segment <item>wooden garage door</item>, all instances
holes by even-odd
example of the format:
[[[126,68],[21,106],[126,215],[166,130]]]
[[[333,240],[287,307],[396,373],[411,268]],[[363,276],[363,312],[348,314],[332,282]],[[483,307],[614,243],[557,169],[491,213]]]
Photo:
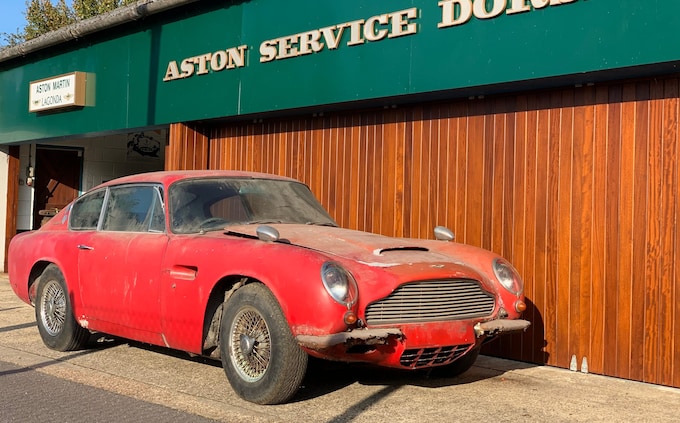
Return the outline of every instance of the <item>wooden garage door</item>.
[[[512,260],[525,279],[532,329],[522,336],[506,338],[489,346],[486,353],[567,368],[575,355],[579,366],[585,356],[591,372],[680,387],[680,213],[678,149],[678,78],[576,88],[520,96],[461,101],[354,113],[223,126],[209,131],[174,124],[171,133],[172,157],[205,157],[205,162],[170,160],[167,168],[202,168],[251,170],[286,175],[305,181],[342,226],[391,235],[430,238],[435,224],[452,227],[459,241],[490,249]]]

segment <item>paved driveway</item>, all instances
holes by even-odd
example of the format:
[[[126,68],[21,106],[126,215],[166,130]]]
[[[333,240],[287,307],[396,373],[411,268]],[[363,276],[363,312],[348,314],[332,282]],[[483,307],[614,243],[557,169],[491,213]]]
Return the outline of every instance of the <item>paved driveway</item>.
[[[10,288],[5,275],[0,274],[0,360],[11,365],[13,369],[32,369],[47,375],[202,417],[221,421],[280,422],[458,422],[481,421],[508,422],[527,421],[550,422],[596,422],[635,421],[666,422],[677,421],[680,414],[680,390],[593,375],[481,356],[471,370],[456,379],[428,379],[421,374],[334,363],[312,362],[303,387],[291,403],[277,406],[259,406],[240,400],[230,388],[219,364],[190,357],[186,354],[105,337],[93,337],[93,349],[68,353],[49,351],[41,342],[34,321],[33,309],[16,298]],[[26,407],[34,406],[36,398],[26,398]],[[23,389],[19,385],[10,389]]]

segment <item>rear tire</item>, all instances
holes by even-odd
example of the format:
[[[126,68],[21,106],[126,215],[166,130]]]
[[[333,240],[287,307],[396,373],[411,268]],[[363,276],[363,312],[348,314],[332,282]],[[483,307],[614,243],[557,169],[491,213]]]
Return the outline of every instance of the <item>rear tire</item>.
[[[80,326],[74,318],[70,299],[63,275],[56,265],[49,265],[43,272],[36,283],[38,283],[35,307],[35,312],[38,329],[43,342],[48,348],[59,351],[70,351],[84,348],[89,338],[89,332]]]
[[[275,297],[263,284],[252,283],[237,290],[226,302],[220,330],[220,344],[223,367],[230,384],[236,393],[244,399],[257,404],[277,404],[285,402],[297,392],[306,372],[308,357],[294,339],[287,322]]]

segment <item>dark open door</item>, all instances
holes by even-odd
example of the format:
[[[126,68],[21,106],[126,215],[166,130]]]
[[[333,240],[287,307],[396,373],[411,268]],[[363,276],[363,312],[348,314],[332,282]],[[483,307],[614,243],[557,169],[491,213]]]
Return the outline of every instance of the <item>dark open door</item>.
[[[33,215],[33,229],[39,228],[43,219],[53,213],[44,211],[57,211],[63,208],[79,195],[82,164],[82,150],[70,149],[58,149],[37,147],[36,151],[35,174],[35,192]]]

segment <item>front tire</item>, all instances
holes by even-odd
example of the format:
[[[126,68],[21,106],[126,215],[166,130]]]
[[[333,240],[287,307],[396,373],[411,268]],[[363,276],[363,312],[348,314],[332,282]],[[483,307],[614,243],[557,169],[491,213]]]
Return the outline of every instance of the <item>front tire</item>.
[[[36,297],[35,312],[38,329],[43,342],[48,348],[58,351],[68,351],[82,349],[86,345],[89,338],[89,332],[80,326],[74,318],[70,299],[64,278],[57,266],[49,265],[39,277]]]
[[[275,297],[263,284],[253,283],[239,289],[227,300],[224,309],[220,332],[220,344],[223,367],[227,377],[234,391],[245,400],[259,404],[277,404],[285,402],[297,392],[306,372],[308,356],[299,346],[293,337],[288,324]]]

